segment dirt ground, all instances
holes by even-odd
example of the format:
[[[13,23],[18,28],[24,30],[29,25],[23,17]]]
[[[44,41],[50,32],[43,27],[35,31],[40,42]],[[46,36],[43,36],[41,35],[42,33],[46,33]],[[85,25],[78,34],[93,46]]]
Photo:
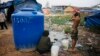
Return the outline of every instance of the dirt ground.
[[[12,29],[11,24],[7,30],[0,30],[0,56],[42,56],[37,53],[39,52],[25,52],[17,51],[15,48],[13,38],[13,37]],[[79,36],[80,38],[78,42],[83,43],[87,41],[85,40],[81,40],[83,39],[87,39],[87,37],[92,37],[90,36],[96,37],[100,37],[100,34],[97,34],[91,33],[87,31],[83,28],[81,28],[83,27],[79,28],[79,34],[80,32]],[[66,55],[58,55],[61,56],[86,56],[83,51],[78,51],[74,53],[65,51],[64,53],[66,53]],[[50,56],[50,52],[49,54],[46,56]]]

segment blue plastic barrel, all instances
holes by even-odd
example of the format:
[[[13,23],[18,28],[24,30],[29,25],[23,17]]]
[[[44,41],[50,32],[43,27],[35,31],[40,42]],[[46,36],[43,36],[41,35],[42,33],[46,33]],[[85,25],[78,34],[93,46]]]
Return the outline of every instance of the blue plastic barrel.
[[[20,11],[16,13],[12,14],[12,18],[13,30],[13,34],[14,38],[15,46],[17,49],[31,49],[31,50],[35,48],[37,45],[39,41],[44,30],[44,15],[40,12],[34,11],[33,9],[29,8],[25,8]]]

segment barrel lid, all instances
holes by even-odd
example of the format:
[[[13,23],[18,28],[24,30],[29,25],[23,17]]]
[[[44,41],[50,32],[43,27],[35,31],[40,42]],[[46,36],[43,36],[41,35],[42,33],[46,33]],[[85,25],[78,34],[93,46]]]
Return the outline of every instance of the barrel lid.
[[[22,8],[21,11],[36,11],[32,8]]]

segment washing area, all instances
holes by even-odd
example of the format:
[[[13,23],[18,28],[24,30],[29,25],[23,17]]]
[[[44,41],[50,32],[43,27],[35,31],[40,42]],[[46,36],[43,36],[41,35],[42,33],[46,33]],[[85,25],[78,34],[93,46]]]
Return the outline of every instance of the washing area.
[[[61,49],[65,51],[69,50],[68,49],[71,45],[71,40],[72,42],[70,35],[71,34],[66,34],[63,32],[51,31],[50,32],[50,36],[49,34],[50,39],[53,44],[51,48],[51,56],[58,56]]]

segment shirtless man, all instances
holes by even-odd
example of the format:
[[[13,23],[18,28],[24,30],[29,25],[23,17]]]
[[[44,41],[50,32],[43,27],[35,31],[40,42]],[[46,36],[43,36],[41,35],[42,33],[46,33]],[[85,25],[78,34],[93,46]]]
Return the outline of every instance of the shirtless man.
[[[72,22],[73,22],[71,35],[72,41],[72,48],[68,50],[71,51],[75,51],[75,46],[78,39],[78,26],[80,22],[80,13],[79,12],[75,12],[73,16],[72,17]]]

